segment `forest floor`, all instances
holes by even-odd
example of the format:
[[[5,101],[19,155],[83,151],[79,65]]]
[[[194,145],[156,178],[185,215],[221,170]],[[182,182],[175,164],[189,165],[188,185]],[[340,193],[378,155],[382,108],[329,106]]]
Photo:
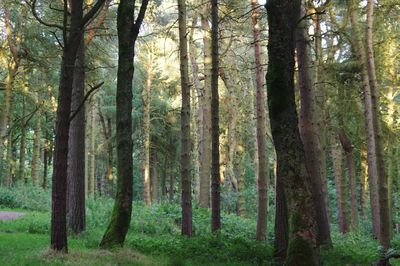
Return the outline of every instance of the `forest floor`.
[[[222,229],[216,236],[210,233],[210,211],[194,206],[193,211],[193,223],[194,235],[191,239],[180,235],[181,210],[179,204],[158,204],[148,207],[139,202],[134,202],[130,229],[126,238],[125,247],[109,251],[99,249],[98,245],[106,228],[112,211],[113,199],[95,198],[89,197],[86,202],[86,232],[78,236],[73,236],[68,237],[69,255],[63,255],[49,253],[50,237],[50,214],[51,204],[50,197],[47,193],[26,191],[17,187],[14,191],[0,189],[0,211],[8,213],[13,212],[25,214],[15,220],[0,220],[0,265],[145,265],[198,266],[205,265],[209,266],[224,265],[234,266],[243,265],[274,265],[272,256],[274,232],[273,211],[271,211],[268,220],[268,239],[264,242],[258,242],[254,240],[256,225],[255,213],[250,213],[245,217],[239,217],[233,213],[222,212]],[[321,259],[324,266],[351,265],[370,265],[380,257],[381,250],[376,240],[370,238],[370,224],[361,224],[359,231],[342,235],[337,230],[337,225],[332,224],[332,237],[334,248],[330,250],[321,250]],[[394,235],[392,243],[394,251],[400,251],[400,235]],[[391,260],[392,265],[400,266],[400,260]]]

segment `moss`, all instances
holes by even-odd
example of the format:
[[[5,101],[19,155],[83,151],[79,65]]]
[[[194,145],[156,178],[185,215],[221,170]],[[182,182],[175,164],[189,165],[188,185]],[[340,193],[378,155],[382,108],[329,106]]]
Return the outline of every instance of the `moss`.
[[[315,261],[312,244],[301,237],[299,236],[295,236],[289,241],[287,257],[285,265],[289,265],[302,266],[302,265],[307,266],[317,265]]]

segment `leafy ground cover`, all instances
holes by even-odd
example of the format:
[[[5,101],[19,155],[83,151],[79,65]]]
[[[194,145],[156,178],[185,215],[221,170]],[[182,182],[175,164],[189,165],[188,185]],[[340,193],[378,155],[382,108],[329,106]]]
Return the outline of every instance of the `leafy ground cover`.
[[[57,255],[49,253],[50,212],[43,206],[49,206],[48,197],[43,197],[38,199],[46,202],[29,204],[34,199],[23,196],[23,191],[15,191],[7,194],[7,201],[2,200],[2,194],[0,190],[0,210],[13,210],[26,213],[22,218],[10,221],[0,221],[0,265],[272,265],[272,243],[273,227],[269,227],[269,239],[264,244],[254,240],[255,232],[255,217],[238,217],[234,214],[223,213],[222,230],[216,235],[212,235],[210,231],[210,211],[195,207],[193,216],[194,222],[194,237],[189,239],[180,235],[180,207],[176,204],[158,204],[151,207],[147,207],[135,202],[130,230],[128,234],[124,248],[110,251],[98,249],[99,242],[106,227],[111,213],[113,201],[109,199],[87,199],[87,230],[83,235],[69,237],[69,243],[70,255]],[[329,251],[323,250],[321,254],[324,265],[369,265],[379,257],[380,251],[378,244],[375,240],[370,238],[367,229],[362,228],[359,232],[343,235],[339,234],[333,224],[333,233],[334,249]],[[400,238],[395,236],[393,242],[393,248],[398,250],[400,246]],[[392,265],[400,265],[399,261],[392,261]],[[269,221],[269,225],[273,225],[273,221]],[[25,201],[17,198],[24,197]]]

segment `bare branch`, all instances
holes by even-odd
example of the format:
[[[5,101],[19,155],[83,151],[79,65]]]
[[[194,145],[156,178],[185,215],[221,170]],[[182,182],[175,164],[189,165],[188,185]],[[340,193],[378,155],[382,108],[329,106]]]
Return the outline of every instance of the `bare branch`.
[[[76,110],[75,109],[69,119],[69,122],[71,122],[79,112],[80,110],[84,105],[86,101],[93,92],[101,87],[104,83],[105,82],[102,82],[97,85],[93,87],[89,85],[91,88],[86,94],[84,98]]]
[[[43,21],[37,13],[36,10],[36,1],[38,0],[32,0],[32,2],[30,3],[26,0],[26,3],[31,6],[31,10],[33,15],[38,22],[46,26],[61,29],[59,30],[63,30],[64,28],[64,27],[57,24],[50,23]]]
[[[142,3],[139,12],[138,16],[134,25],[134,29],[135,41],[137,37],[138,36],[141,25],[144,19],[145,14],[148,4],[149,1],[147,0],[142,0]]]
[[[102,6],[104,4],[105,0],[97,0],[96,4],[90,9],[82,19],[81,23],[81,27],[84,28],[87,23],[92,19]]]

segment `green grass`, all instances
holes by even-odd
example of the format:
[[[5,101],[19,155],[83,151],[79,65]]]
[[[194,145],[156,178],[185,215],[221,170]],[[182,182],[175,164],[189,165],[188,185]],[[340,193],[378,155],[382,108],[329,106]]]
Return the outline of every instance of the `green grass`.
[[[26,197],[27,193],[19,187],[0,196],[0,210],[15,210],[26,214],[22,217],[13,221],[0,221],[0,265],[177,265],[206,265],[210,266],[219,265],[271,265],[272,260],[273,226],[272,218],[268,221],[269,239],[265,244],[254,241],[256,224],[254,215],[247,217],[238,217],[234,214],[223,212],[222,219],[222,229],[217,236],[210,233],[210,210],[193,207],[193,219],[194,237],[189,239],[180,235],[181,210],[179,205],[173,204],[158,204],[151,207],[147,207],[140,203],[134,202],[130,229],[126,239],[124,248],[111,251],[105,251],[98,248],[99,242],[106,228],[112,209],[113,203],[111,199],[95,198],[88,198],[86,202],[87,224],[87,231],[81,235],[69,237],[69,255],[58,255],[49,253],[50,217],[49,210],[43,207],[49,205],[48,198],[30,188],[32,195],[40,194],[39,203],[34,201],[35,197]],[[360,232],[343,235],[338,232],[336,227],[332,227],[332,236],[334,244],[334,249],[329,251],[322,250],[321,256],[324,265],[369,265],[378,259],[380,252],[378,242],[370,237],[368,226],[360,228]],[[400,236],[396,235],[392,242],[394,250],[400,250]],[[400,261],[392,260],[391,264],[400,266]],[[7,207],[9,203],[12,208]]]
[[[167,265],[167,264],[136,252],[131,249],[124,248],[111,251],[85,248],[79,240],[75,239],[69,241],[70,254],[66,255],[58,254],[53,254],[48,250],[49,240],[48,235],[23,233],[0,233],[0,265],[14,265],[18,266],[23,265],[107,265]]]

